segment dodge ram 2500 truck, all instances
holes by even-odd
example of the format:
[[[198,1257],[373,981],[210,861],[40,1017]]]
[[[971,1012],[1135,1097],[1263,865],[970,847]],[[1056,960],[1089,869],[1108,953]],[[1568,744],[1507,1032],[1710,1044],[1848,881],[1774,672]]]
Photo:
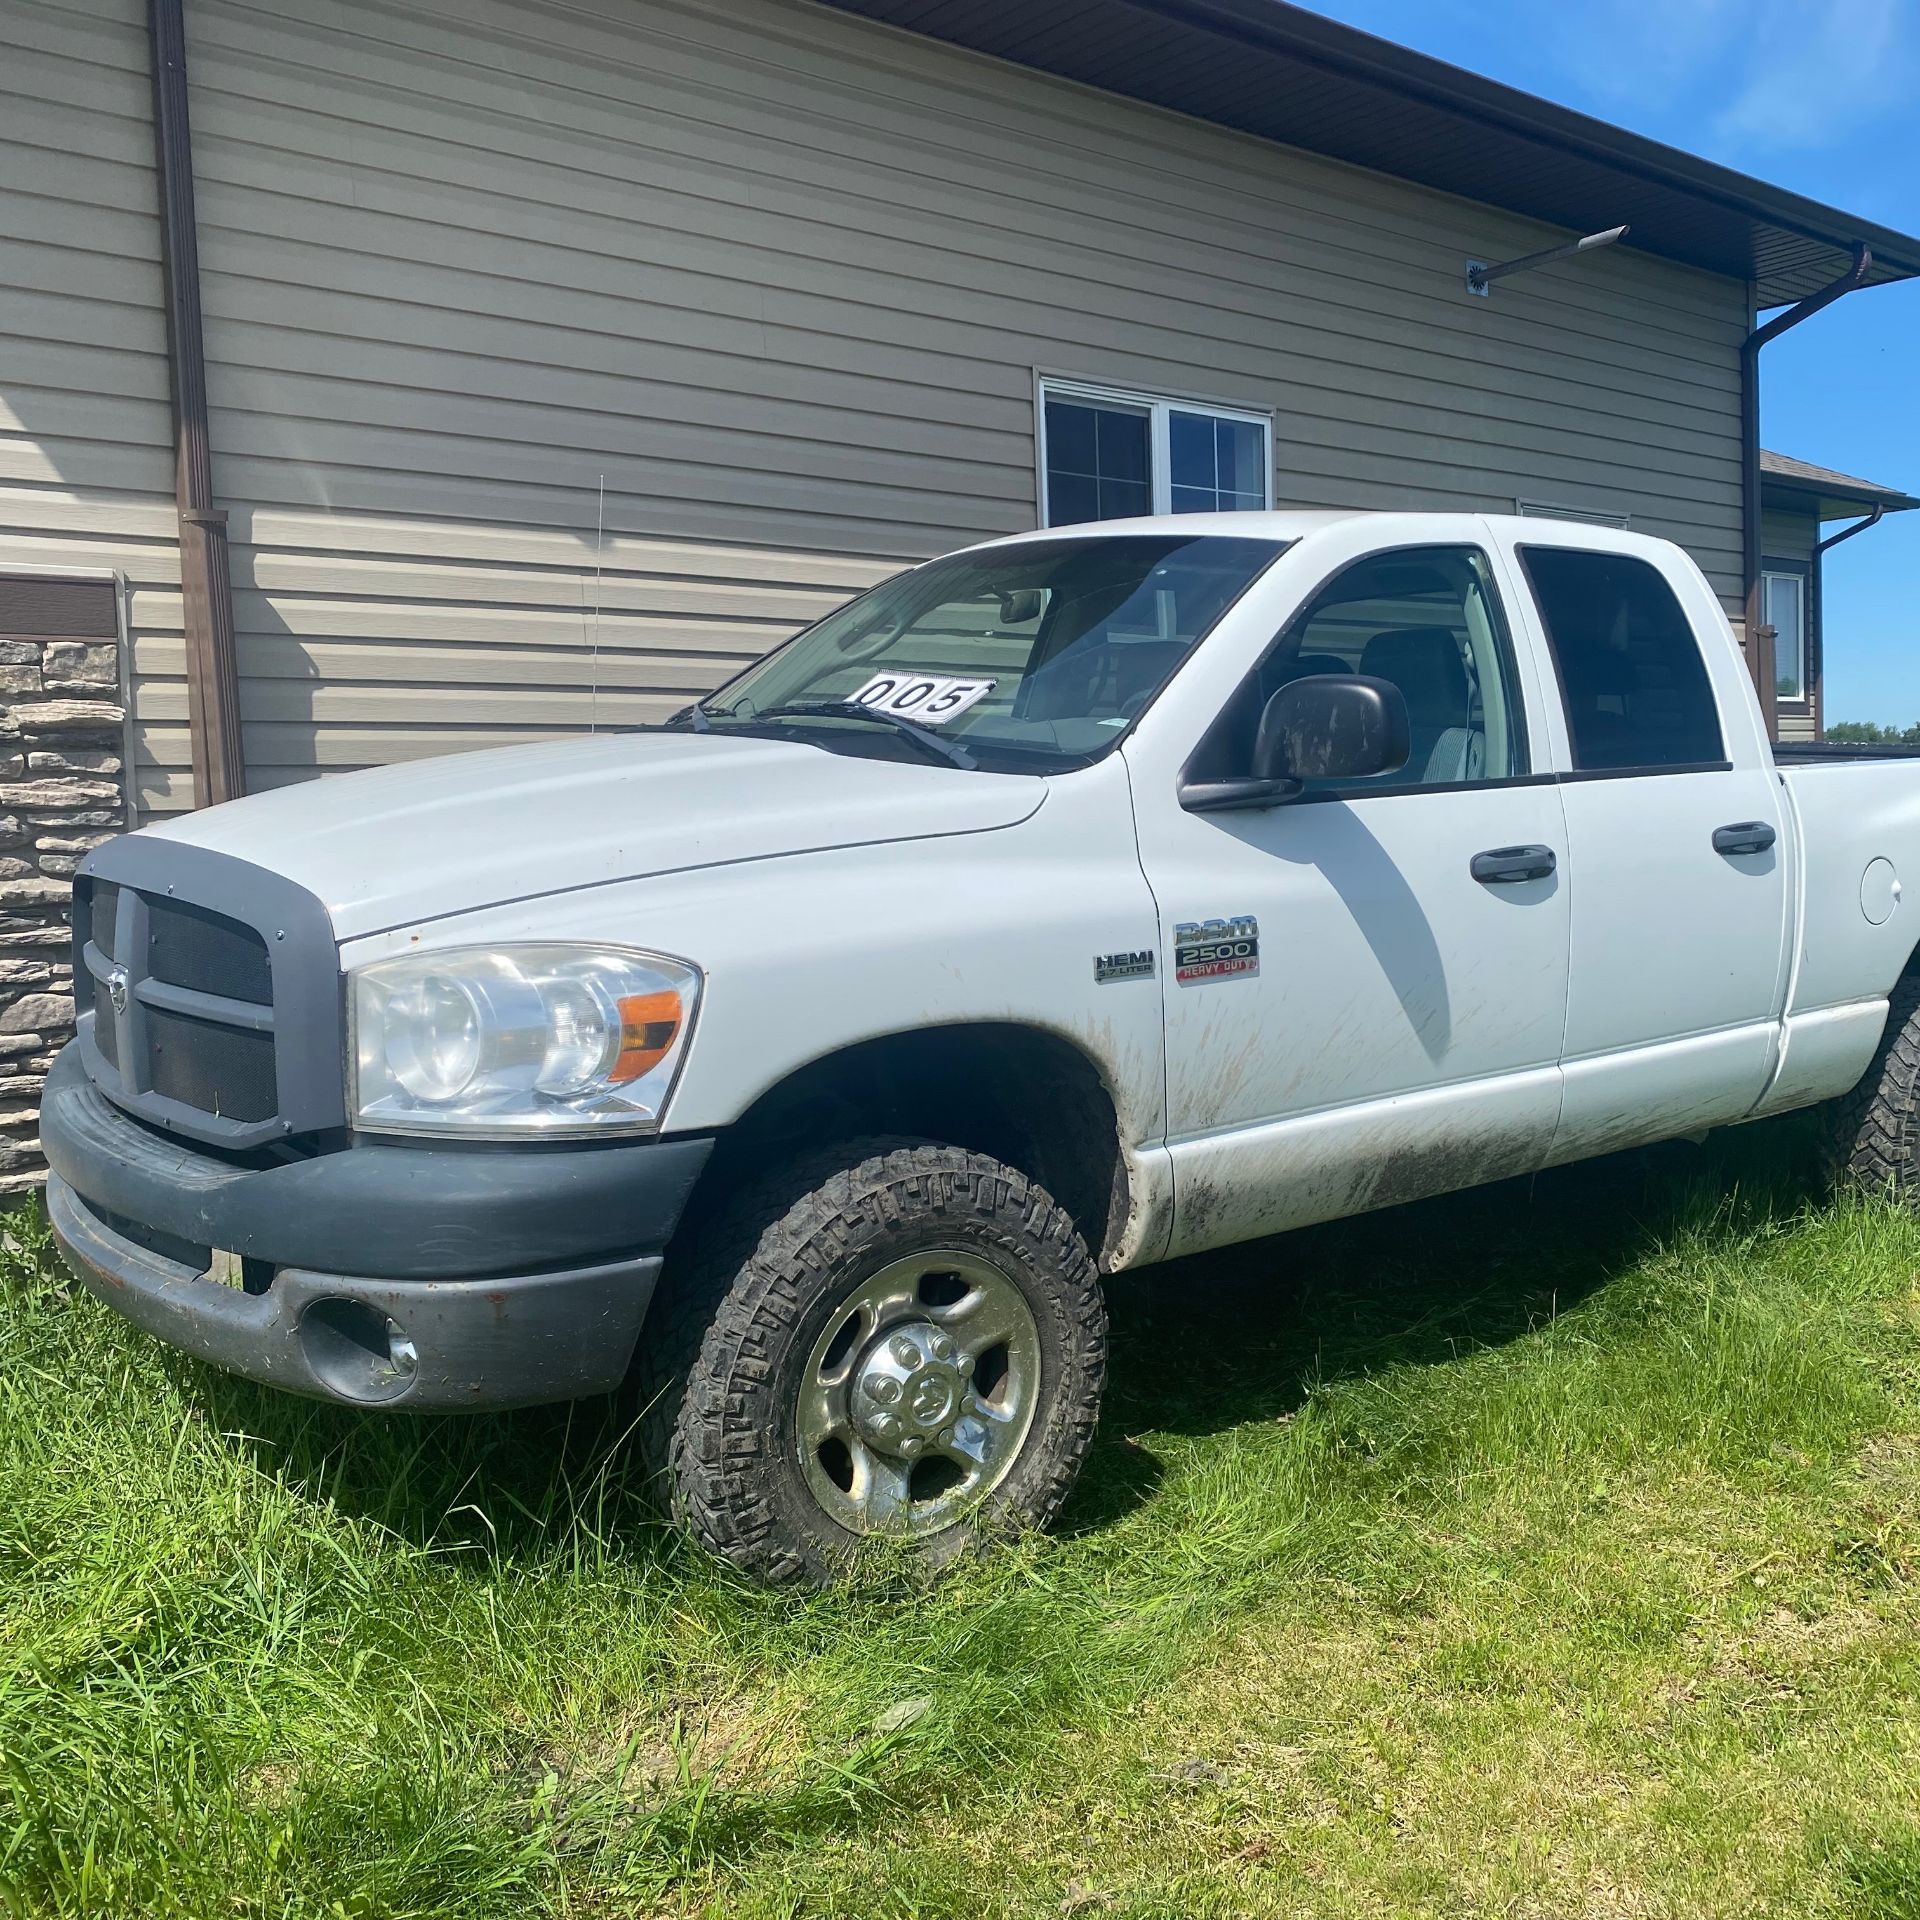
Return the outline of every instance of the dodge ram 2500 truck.
[[[633,1387],[672,1509],[712,1548],[765,1580],[829,1575],[884,1532],[936,1560],[980,1532],[1048,1521],[1089,1447],[1104,1383],[1102,1274],[1616,1149],[1829,1101],[1841,1167],[1876,1187],[1915,1179],[1920,980],[1903,881],[1920,870],[1920,769],[1770,749],[1738,646],[1708,582],[1675,546],[1598,527],[1466,515],[1316,513],[1164,517],[1043,532],[945,556],[874,588],[658,728],[393,767],[252,798],[120,838],[85,861],[74,897],[80,1025],[43,1098],[49,1212],[66,1257],[100,1298],[165,1341],[259,1381],[370,1408],[495,1408]]]

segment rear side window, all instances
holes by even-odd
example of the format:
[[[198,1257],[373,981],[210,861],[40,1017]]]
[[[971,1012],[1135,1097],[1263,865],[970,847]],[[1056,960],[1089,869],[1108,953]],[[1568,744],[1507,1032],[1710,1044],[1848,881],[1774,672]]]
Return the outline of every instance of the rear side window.
[[[1725,753],[1712,689],[1696,638],[1673,591],[1655,567],[1637,557],[1562,548],[1522,547],[1521,556],[1547,632],[1566,709],[1575,770],[1588,771],[1676,768],[1720,763]]]

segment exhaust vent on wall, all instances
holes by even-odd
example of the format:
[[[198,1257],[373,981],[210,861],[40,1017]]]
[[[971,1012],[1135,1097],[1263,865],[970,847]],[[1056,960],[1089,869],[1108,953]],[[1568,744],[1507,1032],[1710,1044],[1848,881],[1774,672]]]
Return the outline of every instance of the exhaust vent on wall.
[[[1540,501],[1521,498],[1515,501],[1516,511],[1522,516],[1601,525],[1623,529],[1630,528],[1631,514]]]

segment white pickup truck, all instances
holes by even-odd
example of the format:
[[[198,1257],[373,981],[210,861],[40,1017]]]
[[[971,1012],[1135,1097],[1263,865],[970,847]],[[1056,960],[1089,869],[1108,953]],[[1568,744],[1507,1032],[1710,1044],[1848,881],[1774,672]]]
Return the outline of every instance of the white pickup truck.
[[[1920,772],[1893,759],[1770,750],[1738,647],[1707,581],[1675,546],[1607,529],[1473,515],[1270,513],[1115,522],[995,541],[906,572],[835,613],[661,728],[389,768],[261,796],[121,838],[87,860],[75,890],[80,1024],[43,1101],[49,1213],[68,1259],[99,1296],[162,1339],[257,1380],[364,1406],[491,1408],[635,1387],[672,1508],[712,1548],[764,1580],[830,1575],[881,1533],[935,1560],[981,1532],[1046,1523],[1066,1496],[1096,1425],[1106,1357],[1101,1274],[1608,1151],[1831,1100],[1840,1166],[1879,1187],[1915,1177],[1920,923],[1900,909],[1904,875],[1920,870]]]

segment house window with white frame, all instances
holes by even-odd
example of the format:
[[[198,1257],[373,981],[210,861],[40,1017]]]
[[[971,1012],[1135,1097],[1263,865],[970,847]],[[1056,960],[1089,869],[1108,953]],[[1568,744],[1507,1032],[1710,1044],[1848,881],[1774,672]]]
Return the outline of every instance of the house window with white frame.
[[[1047,379],[1041,383],[1041,523],[1056,526],[1150,514],[1262,509],[1272,505],[1272,423],[1265,414]]]
[[[1767,562],[1763,570],[1762,620],[1776,630],[1773,642],[1776,700],[1783,705],[1798,706],[1807,704],[1809,680],[1808,607],[1808,572],[1797,562]]]

